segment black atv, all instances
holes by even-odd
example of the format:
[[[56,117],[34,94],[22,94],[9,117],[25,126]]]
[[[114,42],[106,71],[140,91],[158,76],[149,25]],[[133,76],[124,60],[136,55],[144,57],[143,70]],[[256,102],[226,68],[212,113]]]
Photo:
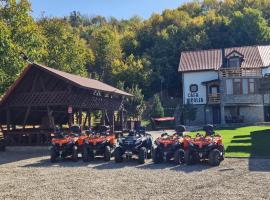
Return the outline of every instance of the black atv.
[[[129,131],[127,136],[124,136],[118,139],[118,145],[116,148],[114,152],[115,160],[115,162],[122,162],[124,158],[124,155],[127,159],[131,159],[133,155],[139,156],[138,157],[138,161],[141,165],[145,163],[145,159],[150,159],[152,156],[153,145],[152,144],[152,137],[151,135],[146,133],[145,130],[141,128],[141,129],[134,131]]]
[[[5,151],[6,147],[6,145],[4,137],[0,135],[0,151]]]
[[[156,147],[153,152],[153,162],[156,163],[160,163],[164,161],[169,162],[172,158],[175,164],[180,164],[184,163],[184,156],[183,137],[184,133],[186,130],[185,126],[181,125],[180,125],[175,128],[175,132],[172,136],[166,133],[162,133],[160,137],[155,140]]]

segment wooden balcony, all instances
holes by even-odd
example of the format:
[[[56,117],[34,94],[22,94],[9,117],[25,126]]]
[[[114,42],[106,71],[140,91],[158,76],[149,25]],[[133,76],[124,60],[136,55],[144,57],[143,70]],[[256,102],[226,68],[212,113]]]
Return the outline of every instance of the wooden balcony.
[[[209,94],[208,97],[208,104],[219,104],[220,102],[220,93],[215,93],[217,94]]]
[[[228,77],[260,77],[262,76],[261,71],[260,69],[250,69],[236,68],[238,69],[234,68],[223,68],[219,70],[220,76],[225,78]]]

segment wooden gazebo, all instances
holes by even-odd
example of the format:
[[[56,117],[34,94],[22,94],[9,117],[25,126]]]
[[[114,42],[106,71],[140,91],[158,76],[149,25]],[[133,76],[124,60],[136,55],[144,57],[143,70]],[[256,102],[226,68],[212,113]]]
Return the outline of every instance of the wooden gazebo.
[[[27,66],[16,81],[5,94],[1,100],[0,105],[0,126],[1,130],[11,144],[20,145],[35,145],[46,144],[49,138],[49,135],[56,125],[74,124],[74,119],[79,124],[83,126],[91,126],[91,112],[99,110],[103,112],[101,123],[107,123],[113,130],[117,121],[119,129],[123,128],[123,101],[125,97],[131,97],[132,95],[104,83],[97,80],[82,77],[64,72],[34,63]],[[118,116],[116,121],[115,117]]]

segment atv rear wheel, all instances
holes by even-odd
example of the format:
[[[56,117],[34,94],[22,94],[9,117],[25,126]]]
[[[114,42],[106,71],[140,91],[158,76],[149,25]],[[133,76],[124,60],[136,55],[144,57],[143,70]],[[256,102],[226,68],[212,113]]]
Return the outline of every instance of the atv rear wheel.
[[[105,149],[104,156],[104,160],[108,162],[109,160],[110,162],[111,156],[111,150],[109,146],[106,146]]]
[[[144,164],[145,162],[145,160],[147,156],[147,152],[145,147],[141,147],[139,150],[139,154],[138,155],[139,159],[138,160],[139,164]]]
[[[180,165],[178,164],[183,164],[185,161],[185,151],[182,149],[178,149],[180,150],[175,151],[174,156],[174,160],[175,164]]]
[[[90,157],[89,148],[88,147],[84,145],[83,149],[82,158],[84,162],[89,162],[90,161]]]
[[[75,144],[72,148],[72,156],[71,154],[72,161],[77,162],[78,160],[78,148]]]
[[[191,151],[187,150],[186,150],[184,154],[184,160],[187,165],[190,165],[195,164],[195,157],[193,153]]]
[[[159,149],[155,148],[153,151],[153,154],[152,159],[155,164],[162,162],[163,158],[162,154]]]
[[[59,155],[55,148],[52,148],[50,151],[50,160],[52,163],[56,162],[58,157],[59,157]]]
[[[219,166],[221,161],[221,152],[217,149],[213,149],[209,154],[209,164],[212,166]]]
[[[122,151],[120,147],[117,147],[114,152],[115,162],[118,163],[123,162],[123,155]]]

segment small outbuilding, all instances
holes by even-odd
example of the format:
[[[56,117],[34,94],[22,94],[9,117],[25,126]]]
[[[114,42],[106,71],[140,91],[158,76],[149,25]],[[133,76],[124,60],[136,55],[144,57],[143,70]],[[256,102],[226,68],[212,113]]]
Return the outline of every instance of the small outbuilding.
[[[123,101],[125,97],[131,97],[132,95],[97,80],[78,76],[34,63],[28,65],[21,74],[14,84],[10,87],[1,100],[0,105],[0,126],[1,130],[5,135],[10,144],[17,145],[38,145],[47,144],[50,134],[57,124],[60,126],[68,124],[70,125],[75,123],[87,127],[91,127],[91,113],[95,111],[101,111],[102,115],[101,119],[101,123],[110,125],[114,131],[116,124],[118,129],[124,128]]]

